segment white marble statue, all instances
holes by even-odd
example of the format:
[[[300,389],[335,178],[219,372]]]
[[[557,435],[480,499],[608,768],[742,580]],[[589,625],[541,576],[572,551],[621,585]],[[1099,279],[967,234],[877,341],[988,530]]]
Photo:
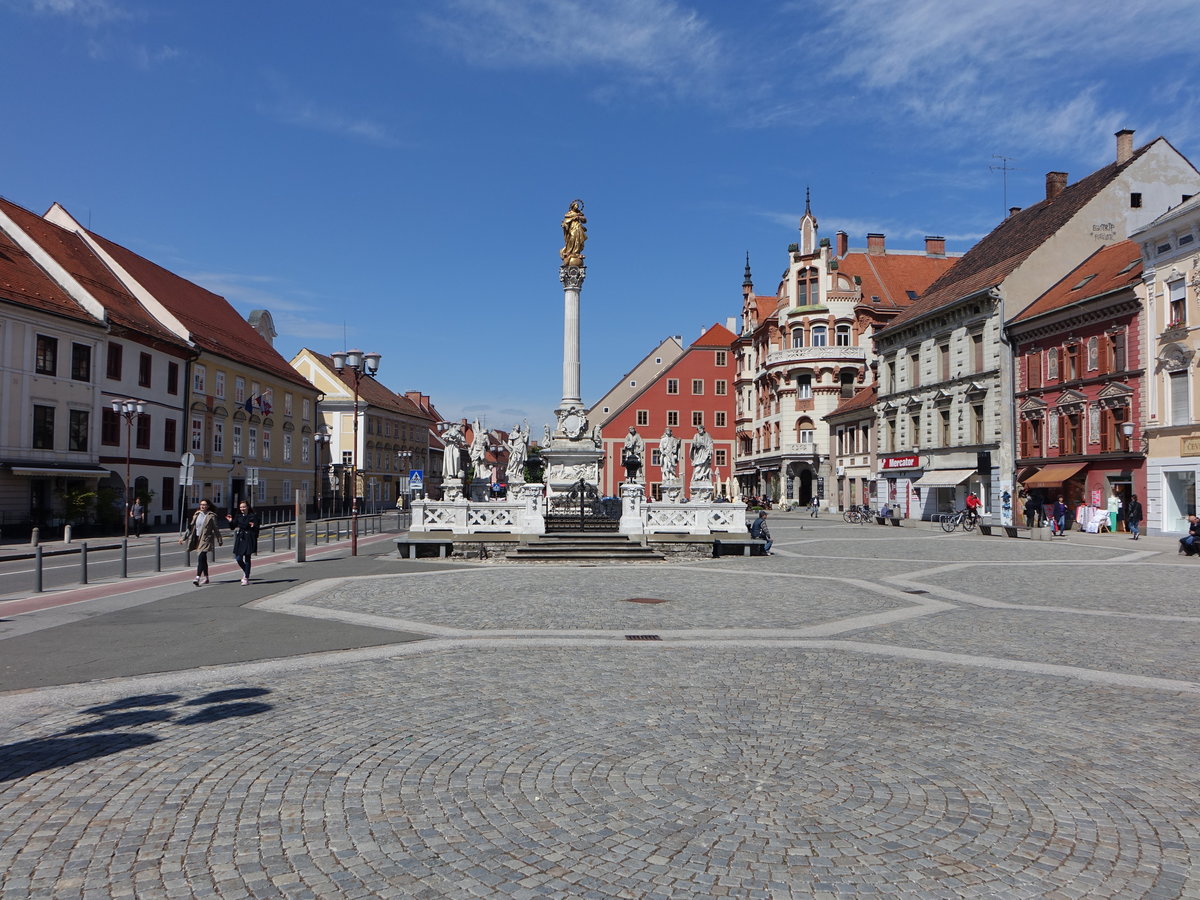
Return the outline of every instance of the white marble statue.
[[[644,483],[645,475],[644,442],[634,426],[630,426],[623,445],[621,462],[623,466],[629,460],[636,460],[638,464],[638,470],[635,476],[636,481]]]
[[[441,434],[441,438],[444,444],[443,459],[443,477],[449,480],[455,479],[460,480],[464,477],[463,452],[466,447],[465,433],[461,423],[442,423],[448,426]]]
[[[507,443],[508,451],[508,460],[506,470],[506,479],[509,484],[519,484],[524,483],[524,467],[528,457],[529,435],[529,427],[526,420],[523,430],[521,425],[514,425],[509,434]]]
[[[671,428],[667,427],[659,442],[661,461],[662,481],[675,481],[678,477],[679,456],[681,447],[680,439],[674,436]]]
[[[690,456],[693,483],[711,483],[712,477],[713,441],[711,436],[701,424],[691,443]]]
[[[468,452],[474,471],[474,481],[480,481],[485,479],[488,468],[486,457],[489,440],[489,433],[481,428],[480,422],[477,418],[473,424],[473,437]]]

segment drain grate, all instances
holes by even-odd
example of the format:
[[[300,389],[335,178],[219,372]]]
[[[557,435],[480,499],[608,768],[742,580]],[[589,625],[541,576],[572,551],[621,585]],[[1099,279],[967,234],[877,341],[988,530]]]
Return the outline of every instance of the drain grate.
[[[912,594],[921,595],[928,594],[928,590],[913,589],[908,590],[904,590],[903,592],[908,594]]]
[[[668,602],[664,599],[660,598],[627,598],[625,602],[645,604],[658,604]]]
[[[651,634],[649,635],[626,635],[626,640],[633,641],[662,641],[661,637],[658,635]]]

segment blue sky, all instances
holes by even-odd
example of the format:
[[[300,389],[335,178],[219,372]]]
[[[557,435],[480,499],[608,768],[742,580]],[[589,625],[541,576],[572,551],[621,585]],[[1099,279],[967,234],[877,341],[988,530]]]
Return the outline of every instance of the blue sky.
[[[1028,206],[1043,196],[1045,171],[1066,170],[1073,181],[1113,159],[1115,130],[1134,127],[1137,146],[1160,134],[1200,163],[1200,82],[1189,37],[1200,32],[1200,6],[1192,0],[1105,2],[875,0],[835,3],[704,0],[350,0],[337,4],[304,0],[0,0],[0,33],[5,34],[6,118],[0,153],[0,194],[40,213],[56,200],[100,233],[226,296],[240,310],[271,309],[285,357],[304,345],[326,352],[347,345],[384,354],[380,380],[394,389],[427,391],[447,416],[467,415],[501,428],[526,415],[537,431],[561,396],[560,218],[573,197],[586,201],[588,277],[583,292],[582,391],[590,404],[667,334],[693,341],[704,327],[739,313],[744,252],[749,251],[759,293],[774,292],[810,186],[823,236],[845,228],[853,248],[872,230],[886,233],[889,248],[919,248],[925,234],[945,235],[951,249],[964,250],[995,225],[1008,205]],[[996,155],[1010,156],[1006,203]]]

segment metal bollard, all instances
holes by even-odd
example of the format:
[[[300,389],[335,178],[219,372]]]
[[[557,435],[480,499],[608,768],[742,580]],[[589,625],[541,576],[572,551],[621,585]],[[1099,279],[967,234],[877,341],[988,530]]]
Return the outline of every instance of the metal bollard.
[[[85,585],[88,584],[87,555],[88,553],[88,546],[86,541],[80,543],[80,583]]]
[[[162,572],[162,551],[161,536],[156,536],[155,561],[155,572]]]
[[[289,524],[287,527],[287,550],[292,550],[292,526]]]
[[[121,555],[120,578],[128,578],[128,539],[123,538],[121,545]]]
[[[43,592],[43,548],[39,546],[35,548],[35,582],[34,589],[37,594]]]
[[[276,552],[277,548],[277,533],[276,529],[272,525],[271,533],[272,553]]]

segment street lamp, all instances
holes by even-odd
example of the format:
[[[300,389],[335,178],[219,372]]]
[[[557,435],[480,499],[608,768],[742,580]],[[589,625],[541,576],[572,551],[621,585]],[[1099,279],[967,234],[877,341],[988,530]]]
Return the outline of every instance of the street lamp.
[[[126,399],[122,400],[114,399],[111,403],[111,407],[114,413],[124,418],[126,423],[126,452],[125,485],[126,503],[124,519],[124,537],[128,539],[130,511],[132,504],[131,465],[132,435],[132,424],[135,416],[139,416],[144,413],[145,405],[141,400]]]
[[[412,450],[398,450],[396,454],[398,462],[398,466],[401,472],[399,494],[401,498],[407,497],[409,492],[408,481],[408,476],[411,469],[411,462],[413,455]]]
[[[319,518],[323,515],[322,505],[323,495],[323,466],[322,461],[331,439],[326,427],[323,423],[313,434],[314,450],[314,482],[317,506],[316,513]]]
[[[358,476],[358,406],[360,381],[363,375],[374,377],[378,370],[382,354],[373,352],[364,354],[360,349],[330,353],[335,370],[340,377],[348,367],[353,379],[353,441],[351,483],[352,495],[352,511],[351,550],[352,556],[357,556]]]

